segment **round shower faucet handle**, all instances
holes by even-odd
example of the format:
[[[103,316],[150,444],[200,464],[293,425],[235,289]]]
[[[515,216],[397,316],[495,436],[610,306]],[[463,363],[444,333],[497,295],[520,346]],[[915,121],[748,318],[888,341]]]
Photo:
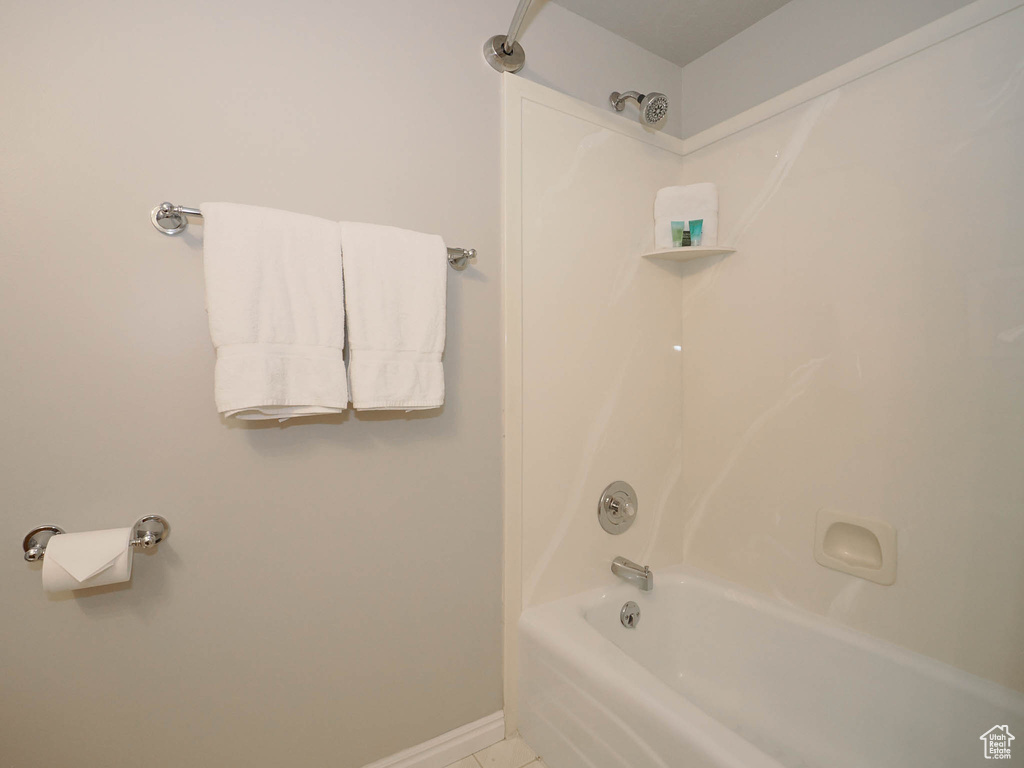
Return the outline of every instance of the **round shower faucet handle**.
[[[636,493],[630,485],[623,481],[616,481],[608,486],[601,495],[598,506],[598,516],[600,524],[606,532],[617,535],[626,531],[632,525],[636,518],[638,510],[638,502]]]

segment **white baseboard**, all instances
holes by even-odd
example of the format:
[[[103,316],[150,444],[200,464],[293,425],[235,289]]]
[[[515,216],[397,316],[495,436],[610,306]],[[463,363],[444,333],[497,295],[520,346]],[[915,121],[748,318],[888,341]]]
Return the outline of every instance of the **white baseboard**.
[[[504,718],[502,710],[383,759],[364,766],[364,768],[444,768],[489,746],[504,739]]]

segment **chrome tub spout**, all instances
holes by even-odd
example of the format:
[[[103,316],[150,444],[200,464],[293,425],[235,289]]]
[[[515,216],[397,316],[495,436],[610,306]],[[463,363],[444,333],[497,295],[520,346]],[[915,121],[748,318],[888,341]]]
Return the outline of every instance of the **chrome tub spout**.
[[[623,557],[617,557],[612,561],[611,569],[614,574],[629,580],[636,580],[641,589],[645,591],[649,591],[653,590],[654,582],[654,575],[649,566],[637,564]]]

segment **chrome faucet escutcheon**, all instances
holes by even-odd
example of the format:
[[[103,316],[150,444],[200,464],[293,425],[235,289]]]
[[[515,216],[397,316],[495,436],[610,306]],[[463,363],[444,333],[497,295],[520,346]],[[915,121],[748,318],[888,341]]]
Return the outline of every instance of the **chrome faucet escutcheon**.
[[[654,582],[654,575],[649,566],[644,565],[640,565],[623,557],[616,557],[612,562],[611,569],[614,574],[629,580],[636,580],[643,591],[649,591],[653,590]]]

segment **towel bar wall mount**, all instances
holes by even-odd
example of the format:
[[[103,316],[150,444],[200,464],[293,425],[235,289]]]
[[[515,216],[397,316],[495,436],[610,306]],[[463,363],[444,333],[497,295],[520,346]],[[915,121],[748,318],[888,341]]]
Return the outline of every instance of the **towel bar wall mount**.
[[[155,228],[163,234],[171,236],[181,233],[188,227],[188,216],[203,217],[201,209],[176,205],[169,202],[165,202],[151,210],[151,220]],[[452,268],[460,271],[466,268],[470,259],[476,259],[476,249],[469,249],[448,247],[447,252],[447,261]]]
[[[150,549],[164,539],[168,534],[170,527],[166,519],[158,515],[149,515],[140,519],[134,524],[129,545],[138,549]],[[48,542],[53,536],[66,533],[63,529],[55,525],[48,524],[36,527],[26,535],[23,541],[24,559],[31,562],[43,559]]]

